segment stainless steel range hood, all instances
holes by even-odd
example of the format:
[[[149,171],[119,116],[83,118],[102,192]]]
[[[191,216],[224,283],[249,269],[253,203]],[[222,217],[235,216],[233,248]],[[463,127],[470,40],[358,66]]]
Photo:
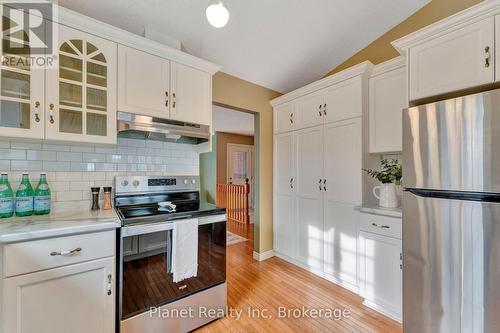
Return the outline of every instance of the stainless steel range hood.
[[[210,130],[209,126],[189,123],[166,119],[140,115],[124,112],[117,112],[117,123],[118,137],[126,138],[162,141],[189,144],[200,144],[208,141],[210,137]]]

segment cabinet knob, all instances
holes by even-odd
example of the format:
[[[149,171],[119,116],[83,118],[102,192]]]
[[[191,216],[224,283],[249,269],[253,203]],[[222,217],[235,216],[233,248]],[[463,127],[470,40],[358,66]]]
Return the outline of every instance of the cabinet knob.
[[[485,55],[484,53],[485,59],[485,66],[487,69],[490,65],[490,47],[488,46],[486,46],[484,52],[485,50]]]
[[[174,93],[171,95],[173,96],[173,100],[172,107],[175,108],[176,106],[176,94]]]
[[[52,125],[54,122],[54,108],[55,108],[54,104],[51,103],[49,106],[49,121]]]
[[[39,113],[40,102],[38,101],[35,102],[34,112],[34,116],[35,122],[40,122]]]
[[[290,124],[293,124],[293,115],[295,114],[291,113],[290,116]]]
[[[327,113],[327,106],[326,102],[323,106],[323,113],[326,117]]]
[[[165,106],[168,107],[169,105],[169,95],[168,91],[165,92],[166,98]]]
[[[320,117],[322,116],[322,105],[320,105],[319,108],[318,112]]]

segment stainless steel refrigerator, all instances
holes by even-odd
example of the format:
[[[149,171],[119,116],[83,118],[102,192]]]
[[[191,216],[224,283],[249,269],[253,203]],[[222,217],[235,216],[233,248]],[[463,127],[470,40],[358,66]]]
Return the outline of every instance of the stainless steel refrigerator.
[[[443,333],[500,332],[500,89],[410,108],[403,111],[403,219],[403,321],[404,333]]]

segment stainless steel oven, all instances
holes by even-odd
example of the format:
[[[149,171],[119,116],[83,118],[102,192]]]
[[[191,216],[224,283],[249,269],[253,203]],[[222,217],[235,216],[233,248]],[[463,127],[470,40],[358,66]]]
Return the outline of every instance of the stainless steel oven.
[[[115,203],[123,225],[119,232],[119,254],[118,258],[119,275],[118,326],[121,333],[166,332],[180,332],[189,331],[217,318],[203,318],[198,314],[201,307],[205,308],[226,309],[226,218],[224,210],[199,202],[199,192],[189,189],[184,192],[177,189],[173,192],[168,191],[149,193],[118,193]],[[198,264],[196,276],[174,283],[172,271],[172,239],[176,221],[193,218],[198,220],[198,245],[197,252]],[[156,316],[160,311],[165,311],[176,308],[191,311],[190,317],[186,318],[173,317],[163,318]],[[159,210],[158,202],[170,202],[176,209],[172,211]],[[183,180],[176,179],[175,184]],[[134,184],[131,179],[128,184]],[[169,184],[175,182],[170,179]]]

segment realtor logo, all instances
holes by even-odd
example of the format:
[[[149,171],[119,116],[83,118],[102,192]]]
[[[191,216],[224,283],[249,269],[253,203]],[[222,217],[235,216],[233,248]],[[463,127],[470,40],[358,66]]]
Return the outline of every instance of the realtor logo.
[[[24,61],[29,61],[32,66],[44,66],[51,65],[55,59],[54,52],[57,49],[55,45],[57,28],[54,22],[54,7],[52,3],[44,1],[0,1],[1,5],[2,23],[2,62],[18,60],[20,55]]]

